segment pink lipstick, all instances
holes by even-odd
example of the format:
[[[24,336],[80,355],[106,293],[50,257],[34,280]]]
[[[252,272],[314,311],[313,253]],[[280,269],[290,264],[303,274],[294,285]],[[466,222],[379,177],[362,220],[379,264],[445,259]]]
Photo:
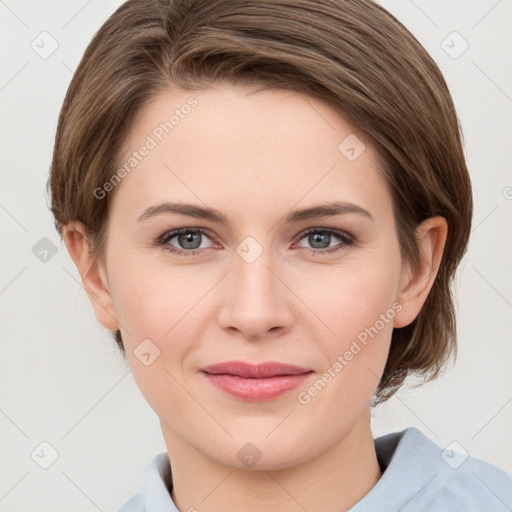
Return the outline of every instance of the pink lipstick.
[[[230,361],[205,367],[200,370],[214,386],[238,398],[257,401],[273,399],[300,385],[314,373],[311,369],[303,367],[275,362],[267,362],[255,365],[241,361]]]

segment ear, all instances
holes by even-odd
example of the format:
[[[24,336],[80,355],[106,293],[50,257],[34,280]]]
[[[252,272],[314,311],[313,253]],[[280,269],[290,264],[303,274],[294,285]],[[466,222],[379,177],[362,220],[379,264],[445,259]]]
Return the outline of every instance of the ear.
[[[66,247],[77,268],[82,280],[83,286],[93,307],[97,320],[105,327],[110,330],[118,330],[119,326],[105,271],[101,263],[94,258],[90,250],[90,244],[86,236],[85,228],[81,222],[71,222],[66,225],[63,230],[63,236]]]
[[[442,217],[438,216],[427,219],[420,224],[416,231],[417,244],[420,251],[421,262],[418,268],[414,270],[408,265],[404,264],[402,268],[397,302],[403,307],[394,317],[394,327],[400,328],[408,325],[414,321],[426,300],[435,280],[442,257],[447,235],[448,227],[446,220]]]

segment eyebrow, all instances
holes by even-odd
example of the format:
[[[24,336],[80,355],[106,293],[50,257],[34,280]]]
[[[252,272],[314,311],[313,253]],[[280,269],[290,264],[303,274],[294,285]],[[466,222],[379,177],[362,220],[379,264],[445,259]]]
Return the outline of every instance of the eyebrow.
[[[174,202],[164,202],[147,208],[139,217],[137,221],[143,221],[160,214],[165,213],[173,213],[216,222],[229,225],[229,221],[226,216],[219,211],[211,208],[206,208],[191,204]],[[296,223],[305,220],[352,213],[361,215],[373,220],[371,213],[363,208],[353,203],[336,201],[331,203],[311,207],[290,212],[285,218],[285,224]]]

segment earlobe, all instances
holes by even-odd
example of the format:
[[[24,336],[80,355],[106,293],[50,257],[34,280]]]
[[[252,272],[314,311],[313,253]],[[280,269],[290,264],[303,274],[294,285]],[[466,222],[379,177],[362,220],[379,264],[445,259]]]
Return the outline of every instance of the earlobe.
[[[412,269],[409,265],[403,264],[397,300],[402,306],[401,311],[395,316],[394,327],[400,328],[409,325],[418,315],[427,298],[436,278],[441,261],[446,241],[448,226],[446,220],[442,217],[438,216],[427,219],[420,224],[416,231],[418,248],[420,252],[421,262],[417,269]]]
[[[95,258],[90,250],[90,241],[87,239],[85,229],[82,223],[78,222],[71,222],[64,227],[63,232],[63,238],[67,249],[76,266],[81,278],[83,286],[93,307],[97,320],[105,327],[110,330],[118,330],[119,326],[111,294],[104,270],[99,261]]]

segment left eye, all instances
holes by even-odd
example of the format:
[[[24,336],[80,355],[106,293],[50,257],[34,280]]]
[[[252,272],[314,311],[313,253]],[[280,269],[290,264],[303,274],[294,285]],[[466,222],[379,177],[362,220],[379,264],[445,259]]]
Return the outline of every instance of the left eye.
[[[354,242],[351,236],[346,233],[336,230],[314,228],[302,234],[300,240],[307,239],[307,242],[312,246],[313,252],[322,253],[328,253],[343,249],[350,245]],[[340,240],[342,242],[331,246],[332,238]],[[304,248],[311,250],[310,246]],[[318,248],[317,252],[313,250]]]

